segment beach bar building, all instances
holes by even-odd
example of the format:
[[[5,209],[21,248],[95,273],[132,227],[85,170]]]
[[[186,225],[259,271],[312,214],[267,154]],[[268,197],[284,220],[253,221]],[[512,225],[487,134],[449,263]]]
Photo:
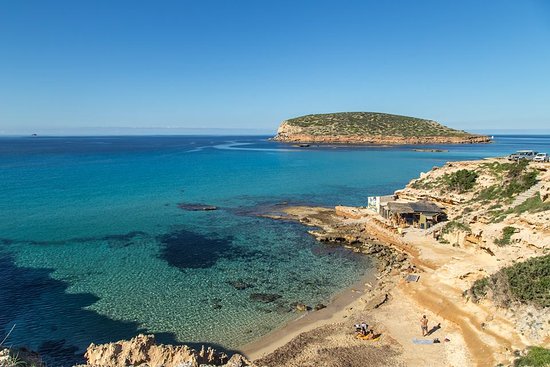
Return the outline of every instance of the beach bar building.
[[[390,201],[385,205],[381,205],[379,214],[388,220],[394,225],[398,227],[404,227],[411,226],[424,229],[430,228],[433,225],[446,219],[446,217],[443,209],[434,203],[429,201],[407,202]]]
[[[376,212],[380,214],[382,206],[387,205],[388,202],[393,201],[396,199],[396,195],[386,195],[384,196],[369,196],[368,199],[368,204],[367,208]]]

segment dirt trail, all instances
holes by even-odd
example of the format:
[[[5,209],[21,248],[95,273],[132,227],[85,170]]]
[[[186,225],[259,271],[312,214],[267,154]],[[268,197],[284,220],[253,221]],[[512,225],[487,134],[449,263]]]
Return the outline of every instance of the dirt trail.
[[[430,238],[412,235],[407,236],[409,240],[417,245],[419,260],[429,261],[435,268],[422,274],[420,282],[411,284],[403,283],[399,285],[400,290],[418,305],[419,309],[429,310],[444,321],[453,323],[460,329],[469,352],[473,363],[478,366],[489,366],[494,365],[498,362],[495,357],[515,346],[524,346],[517,336],[512,323],[494,315],[481,304],[467,303],[462,295],[462,290],[456,279],[452,279],[448,271],[452,268],[457,268],[457,262],[461,265],[466,273],[474,272],[488,265],[487,260],[479,255],[473,258],[461,249],[449,247],[438,249]],[[467,263],[463,260],[467,258]]]
[[[538,249],[518,245],[500,249],[498,255],[485,251],[475,246],[451,246],[438,242],[424,231],[409,227],[402,233],[386,224],[383,219],[361,208],[338,207],[334,210],[326,208],[291,207],[284,210],[287,215],[272,216],[277,219],[292,219],[321,229],[313,235],[330,240],[353,243],[358,240],[381,242],[406,255],[404,263],[386,261],[384,271],[375,289],[367,289],[360,295],[361,301],[353,307],[348,307],[349,314],[342,316],[345,324],[364,319],[374,323],[376,328],[393,347],[402,350],[399,358],[406,366],[449,366],[453,367],[474,366],[484,367],[510,363],[514,358],[512,352],[533,344],[513,320],[490,304],[470,302],[463,294],[474,282],[521,258],[533,256]],[[423,314],[428,315],[432,327],[441,322],[441,329],[436,329],[435,334],[426,339],[449,337],[450,343],[420,345],[413,340],[421,338],[419,320]],[[404,280],[411,270],[420,275],[419,282],[408,283]],[[343,347],[349,344],[349,339],[333,337],[337,345]],[[322,348],[326,343],[318,342],[317,347]],[[366,247],[367,252],[374,248]]]
[[[473,361],[479,366],[487,366],[494,365],[495,360],[492,355],[493,347],[483,341],[480,335],[484,331],[475,325],[480,323],[471,314],[464,312],[452,302],[446,299],[445,295],[431,291],[426,287],[423,286],[416,289],[409,287],[402,287],[402,291],[415,301],[420,309],[427,309],[441,318],[440,322],[452,322],[460,329]],[[508,344],[508,341],[502,340]]]

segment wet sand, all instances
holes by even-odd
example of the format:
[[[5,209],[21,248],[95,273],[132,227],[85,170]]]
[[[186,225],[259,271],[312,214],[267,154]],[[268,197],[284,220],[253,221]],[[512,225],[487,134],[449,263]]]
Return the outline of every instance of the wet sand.
[[[358,281],[351,286],[334,296],[326,308],[316,311],[309,311],[299,318],[291,321],[281,327],[270,332],[256,341],[244,345],[240,350],[244,355],[253,360],[259,359],[269,354],[282,347],[301,334],[336,322],[340,322],[346,319],[356,307],[366,293],[366,288],[370,288],[366,283],[374,287],[376,283],[376,274],[374,272],[364,276]],[[350,326],[350,330],[354,323],[359,322],[356,320],[349,320]]]

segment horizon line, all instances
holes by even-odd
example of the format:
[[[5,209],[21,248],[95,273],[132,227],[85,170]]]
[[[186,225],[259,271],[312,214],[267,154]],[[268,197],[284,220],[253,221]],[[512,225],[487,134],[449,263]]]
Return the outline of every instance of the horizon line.
[[[55,127],[51,128],[40,128],[0,129],[0,137],[68,137],[91,136],[273,136],[277,133],[277,129],[257,128],[223,127],[112,127]],[[484,129],[473,129],[464,131],[476,134],[491,135],[550,135],[550,129],[538,128],[529,128],[525,129],[515,128],[508,129],[504,128],[486,128]]]

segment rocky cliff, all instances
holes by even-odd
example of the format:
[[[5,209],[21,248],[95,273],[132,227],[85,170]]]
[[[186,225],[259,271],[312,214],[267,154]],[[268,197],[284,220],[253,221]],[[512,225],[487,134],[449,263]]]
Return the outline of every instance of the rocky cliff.
[[[511,324],[527,345],[543,345],[550,340],[550,333],[546,327],[550,322],[550,266],[549,252],[550,246],[550,169],[549,163],[523,162],[509,162],[504,159],[487,159],[478,161],[449,162],[444,166],[423,174],[404,188],[396,192],[398,198],[408,200],[429,199],[445,207],[449,221],[444,223],[433,233],[442,248],[451,248],[462,256],[473,254],[480,265],[463,273],[456,281],[468,301],[480,304],[491,312],[494,318],[500,317]]]
[[[284,121],[280,126],[273,140],[285,142],[328,144],[332,143],[347,144],[454,144],[485,143],[491,141],[488,136],[476,135],[447,127],[435,121],[391,114],[364,112],[353,112],[351,113],[340,113],[308,115]]]

